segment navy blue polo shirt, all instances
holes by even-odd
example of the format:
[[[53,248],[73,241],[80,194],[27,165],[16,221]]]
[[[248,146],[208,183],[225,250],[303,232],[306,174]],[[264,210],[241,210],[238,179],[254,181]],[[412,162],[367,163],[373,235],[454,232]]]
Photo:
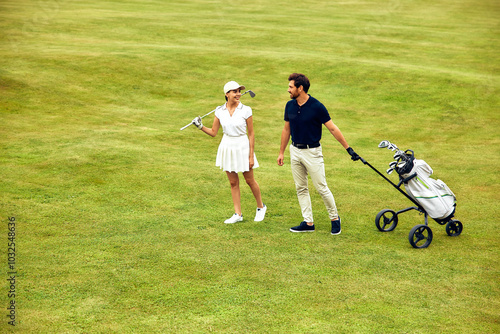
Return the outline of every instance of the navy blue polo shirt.
[[[309,99],[300,107],[295,99],[288,101],[285,108],[284,120],[290,123],[290,126],[292,142],[299,144],[311,145],[317,143],[321,140],[322,132],[322,125],[330,120],[331,118],[325,106],[315,98],[309,95]]]

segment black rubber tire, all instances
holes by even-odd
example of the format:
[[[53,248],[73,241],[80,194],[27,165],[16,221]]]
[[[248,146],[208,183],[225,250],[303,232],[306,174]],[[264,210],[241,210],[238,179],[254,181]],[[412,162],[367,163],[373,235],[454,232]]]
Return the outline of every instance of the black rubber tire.
[[[458,220],[451,220],[447,223],[446,227],[446,231],[448,235],[453,237],[455,236],[459,236],[461,233],[463,229],[463,224]]]
[[[423,224],[419,224],[419,225],[414,226],[411,230],[409,234],[409,241],[413,248],[426,248],[431,244],[433,235],[431,230],[428,226]]]
[[[396,228],[398,221],[398,217],[395,211],[388,209],[384,209],[378,213],[375,219],[375,224],[379,231],[384,232],[388,232],[393,230]]]

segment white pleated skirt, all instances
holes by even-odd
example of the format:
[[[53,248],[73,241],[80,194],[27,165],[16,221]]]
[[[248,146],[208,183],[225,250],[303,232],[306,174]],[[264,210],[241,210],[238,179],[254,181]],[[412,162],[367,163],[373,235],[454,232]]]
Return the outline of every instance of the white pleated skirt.
[[[224,134],[220,143],[217,154],[216,162],[216,166],[224,171],[233,172],[249,172],[249,150],[250,152],[249,141],[247,135],[235,137],[228,136]],[[257,168],[259,165],[255,153],[254,154],[254,164],[253,168]]]

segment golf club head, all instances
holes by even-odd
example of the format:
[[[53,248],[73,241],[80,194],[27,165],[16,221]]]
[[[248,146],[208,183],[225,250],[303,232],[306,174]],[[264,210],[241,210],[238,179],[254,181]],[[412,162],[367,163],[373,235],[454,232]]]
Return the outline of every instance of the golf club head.
[[[380,148],[384,148],[389,147],[387,146],[391,143],[389,141],[385,140],[384,140],[380,142],[378,146]]]
[[[394,160],[399,160],[402,156],[403,155],[401,151],[397,151],[394,155]]]
[[[397,166],[400,170],[402,168],[406,165],[406,161],[402,161],[398,163]]]
[[[256,97],[255,96],[255,93],[253,91],[249,90],[245,91],[242,95],[242,96],[248,93],[249,93],[252,98]]]
[[[397,164],[397,161],[394,161],[390,163],[389,166],[391,168],[395,168]]]
[[[386,173],[390,175],[394,170],[394,168],[391,168],[387,169]]]

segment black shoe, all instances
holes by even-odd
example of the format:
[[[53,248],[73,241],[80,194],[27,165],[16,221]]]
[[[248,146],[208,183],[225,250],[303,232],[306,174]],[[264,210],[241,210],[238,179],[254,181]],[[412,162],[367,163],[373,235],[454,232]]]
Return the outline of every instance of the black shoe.
[[[299,226],[297,226],[290,228],[290,231],[293,232],[313,232],[315,231],[315,227],[314,224],[310,226],[304,221],[302,222],[301,222]]]
[[[337,220],[331,221],[332,225],[331,234],[334,235],[339,235],[341,232],[341,221],[340,216]]]

